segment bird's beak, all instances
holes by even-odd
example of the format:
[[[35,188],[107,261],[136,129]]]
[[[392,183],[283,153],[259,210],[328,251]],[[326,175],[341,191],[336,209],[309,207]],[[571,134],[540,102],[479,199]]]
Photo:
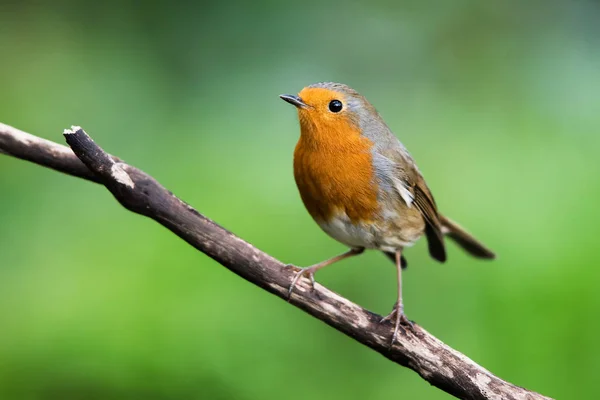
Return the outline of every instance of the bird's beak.
[[[309,108],[310,106],[303,102],[301,98],[297,96],[293,95],[289,95],[283,94],[279,96],[282,100],[283,100],[299,108]]]

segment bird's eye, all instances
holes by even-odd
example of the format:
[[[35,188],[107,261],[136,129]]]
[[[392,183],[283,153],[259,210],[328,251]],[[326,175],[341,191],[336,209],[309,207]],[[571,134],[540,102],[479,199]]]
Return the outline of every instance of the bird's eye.
[[[329,110],[334,113],[337,113],[341,111],[343,107],[343,105],[341,101],[337,100],[332,100],[329,104]]]

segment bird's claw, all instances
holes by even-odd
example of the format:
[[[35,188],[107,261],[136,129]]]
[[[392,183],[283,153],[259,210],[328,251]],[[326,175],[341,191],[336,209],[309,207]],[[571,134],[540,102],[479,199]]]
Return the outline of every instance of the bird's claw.
[[[391,321],[392,319],[396,314],[398,303],[399,302],[396,302],[393,307],[393,309],[391,313],[384,317],[380,320],[380,323],[383,323],[387,321]]]
[[[390,314],[380,320],[381,323],[395,319],[394,331],[393,332],[392,339],[390,343],[390,349],[397,340],[398,333],[401,329],[404,335],[406,335],[406,330],[400,326],[403,325],[409,329],[410,331],[414,332],[414,326],[413,322],[409,320],[404,313],[402,303],[399,307],[397,302],[393,310]]]
[[[296,272],[288,290],[288,300],[291,299],[292,292],[298,281],[303,275],[307,275],[310,280],[311,288],[313,291],[316,283],[314,276],[314,270],[311,266],[306,268],[301,268]],[[287,266],[298,270],[298,267],[291,265]]]

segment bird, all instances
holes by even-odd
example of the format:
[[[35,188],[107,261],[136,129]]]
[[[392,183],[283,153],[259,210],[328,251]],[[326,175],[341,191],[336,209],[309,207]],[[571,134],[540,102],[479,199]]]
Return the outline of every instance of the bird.
[[[297,269],[288,291],[289,299],[300,277],[307,276],[314,290],[315,272],[340,261],[361,254],[366,250],[380,250],[395,263],[397,274],[397,300],[390,314],[380,321],[394,322],[391,345],[397,340],[401,325],[413,330],[415,325],[405,316],[402,295],[402,269],[408,265],[403,250],[414,245],[423,235],[427,239],[429,255],[443,264],[447,258],[445,236],[450,238],[472,256],[483,259],[495,259],[495,254],[459,225],[440,213],[433,196],[413,158],[384,121],[373,105],[363,96],[347,85],[333,82],[320,82],[304,87],[297,95],[281,94],[280,98],[296,107],[300,126],[300,136],[294,151],[293,164],[294,177],[303,203],[311,216],[326,234],[349,248],[346,252],[308,267]]]

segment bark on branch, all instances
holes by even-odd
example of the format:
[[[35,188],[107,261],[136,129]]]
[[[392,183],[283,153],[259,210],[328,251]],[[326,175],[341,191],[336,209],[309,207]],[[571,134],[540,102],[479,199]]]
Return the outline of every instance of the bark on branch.
[[[124,207],[131,211],[154,219],[194,247],[212,258],[236,274],[285,300],[294,271],[199,213],[193,208],[176,197],[148,174],[106,153],[79,126],[65,131],[64,136],[71,149],[21,131],[0,123],[0,152],[104,185]],[[446,345],[415,323],[415,333],[409,331],[399,335],[398,341],[390,349],[390,343],[393,327],[391,323],[380,323],[381,316],[364,309],[317,283],[313,292],[305,279],[301,279],[289,302],[396,363],[413,370],[431,384],[461,399],[483,399],[536,400],[549,398],[500,379],[462,354]]]

